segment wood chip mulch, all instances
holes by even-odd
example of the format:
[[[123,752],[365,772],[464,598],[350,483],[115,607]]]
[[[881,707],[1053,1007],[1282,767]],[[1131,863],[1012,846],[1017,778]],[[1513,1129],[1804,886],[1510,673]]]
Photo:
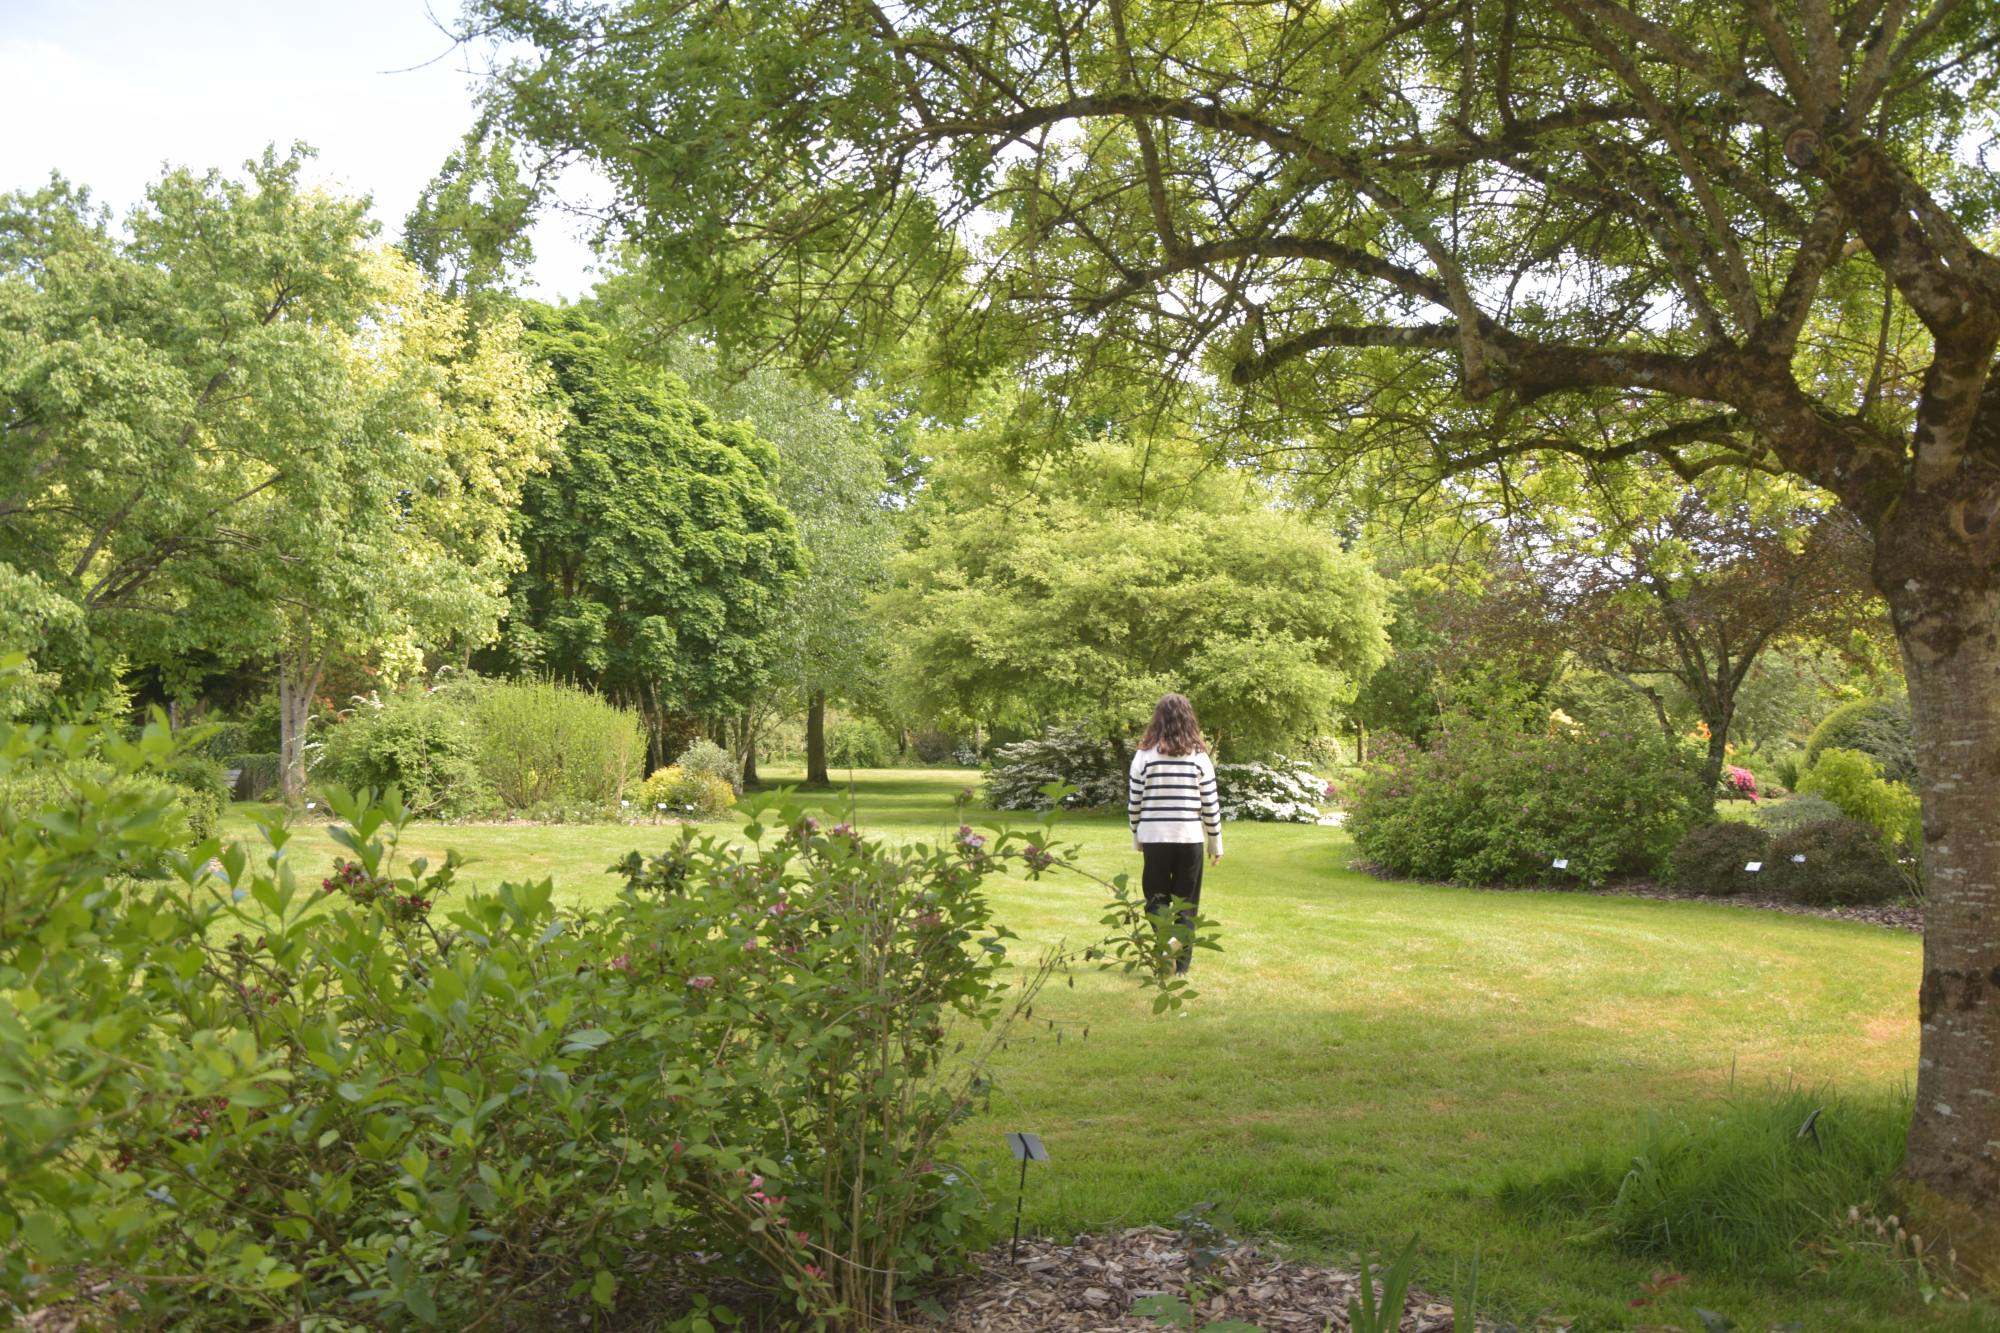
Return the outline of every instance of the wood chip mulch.
[[[1072,1245],[1023,1239],[1017,1261],[1010,1261],[1008,1245],[997,1246],[983,1258],[981,1273],[958,1280],[938,1295],[946,1317],[942,1326],[959,1333],[1115,1333],[1162,1330],[1159,1321],[1130,1313],[1134,1301],[1163,1292],[1185,1297],[1194,1274],[1177,1232],[1161,1227],[1143,1227],[1108,1235],[1079,1237]],[[1203,1321],[1234,1320],[1252,1324],[1268,1333],[1342,1333],[1349,1328],[1348,1302],[1359,1293],[1356,1273],[1309,1265],[1262,1253],[1248,1243],[1222,1253],[1206,1273],[1206,1295],[1196,1307]],[[1402,1333],[1436,1333],[1452,1328],[1451,1307],[1413,1292],[1405,1305]]]
[[[1562,892],[1593,896],[1638,898],[1663,901],[1687,901],[1855,922],[1915,933],[1925,929],[1922,904],[1908,901],[1879,905],[1853,906],[1820,906],[1801,904],[1779,896],[1754,894],[1718,895],[1674,889],[1646,880],[1609,883],[1595,888],[1556,884],[1474,886],[1484,892]],[[1369,861],[1355,860],[1347,868],[1389,883],[1427,883],[1396,875]]]
[[[1636,882],[1587,890],[1595,896],[1637,897],[1658,900],[1691,901],[1856,922],[1916,933],[1923,932],[1923,907],[1909,902],[1862,906],[1814,906],[1801,904],[1776,896],[1751,894],[1724,896],[1679,891],[1647,882]]]

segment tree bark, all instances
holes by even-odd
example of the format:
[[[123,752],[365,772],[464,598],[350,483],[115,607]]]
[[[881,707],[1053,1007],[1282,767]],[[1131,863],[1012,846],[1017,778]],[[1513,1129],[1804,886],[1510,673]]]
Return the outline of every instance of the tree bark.
[[[809,696],[806,731],[807,787],[825,787],[831,785],[826,762],[825,729],[825,708],[826,700],[824,691],[815,689]]]
[[[327,655],[324,651],[315,656],[309,646],[281,651],[278,662],[278,678],[281,735],[280,764],[281,793],[286,805],[297,806],[303,802],[306,783],[304,747],[312,700],[325,667]]]
[[[739,752],[741,786],[745,792],[761,786],[757,770],[757,747],[756,724],[754,713],[746,713],[741,723],[741,743]]]
[[[1989,569],[1967,560],[1932,517],[1930,534],[1915,535],[1917,520],[1892,521],[1878,549],[1877,578],[1889,602],[1905,664],[1922,796],[1926,885],[1923,971],[1918,1000],[1921,1033],[1915,1105],[1902,1179],[1909,1207],[1921,1219],[1926,1237],[1947,1236],[1963,1262],[1990,1288],[2000,1286],[2000,592]]]

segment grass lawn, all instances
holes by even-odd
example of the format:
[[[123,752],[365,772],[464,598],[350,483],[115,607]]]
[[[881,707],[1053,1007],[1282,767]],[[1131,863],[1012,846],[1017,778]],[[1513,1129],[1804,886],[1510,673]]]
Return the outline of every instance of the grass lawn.
[[[1702,1118],[1725,1102],[1793,1084],[1859,1096],[1895,1095],[1914,1074],[1920,944],[1915,936],[1866,926],[1707,904],[1383,883],[1345,869],[1351,846],[1336,828],[1231,824],[1225,861],[1206,881],[1203,909],[1221,924],[1225,953],[1199,957],[1188,1018],[1155,1018],[1139,991],[1113,977],[1087,973],[1047,993],[1034,1025],[1004,1056],[992,1111],[964,1133],[963,1154],[1011,1205],[1013,1173],[999,1131],[1039,1131],[1055,1160],[1030,1174],[1028,1225],[1055,1234],[1161,1222],[1202,1201],[1226,1205],[1239,1229],[1339,1260],[1422,1233],[1420,1281],[1442,1294],[1477,1249],[1482,1254],[1482,1309],[1529,1325],[1545,1317],[1580,1329],[1699,1324],[1694,1307],[1721,1311],[1747,1331],[1796,1320],[1803,1330],[2000,1327],[1987,1310],[1928,1309],[1895,1281],[1698,1270],[1661,1304],[1637,1310],[1629,1303],[1660,1262],[1631,1256],[1496,1204],[1498,1185],[1633,1142],[1649,1116]],[[605,868],[626,851],[666,841],[670,827],[421,826],[404,843],[409,852],[435,856],[452,846],[473,857],[471,884],[553,876],[569,901],[602,902],[616,889]],[[862,827],[888,837],[930,837],[954,827],[953,797],[976,773],[908,770],[857,775],[851,795]],[[993,883],[1002,916],[1028,948],[1094,939],[1101,889],[1072,877]],[[1121,819],[1083,816],[1063,824],[1087,866],[1105,875],[1137,868]],[[305,827],[293,848],[315,877],[336,850],[321,828]],[[809,802],[845,815],[846,790]]]

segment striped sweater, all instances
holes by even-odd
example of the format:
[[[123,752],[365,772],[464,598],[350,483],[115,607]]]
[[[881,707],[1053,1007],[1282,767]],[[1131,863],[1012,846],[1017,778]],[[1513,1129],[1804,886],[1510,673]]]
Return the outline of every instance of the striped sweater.
[[[1128,816],[1136,846],[1147,843],[1200,843],[1206,840],[1210,855],[1222,855],[1221,817],[1214,766],[1207,753],[1171,756],[1146,748],[1133,756],[1128,783]]]

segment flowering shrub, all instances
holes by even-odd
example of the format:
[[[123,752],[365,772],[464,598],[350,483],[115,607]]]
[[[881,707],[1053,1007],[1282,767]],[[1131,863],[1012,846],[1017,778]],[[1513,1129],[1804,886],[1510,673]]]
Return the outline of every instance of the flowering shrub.
[[[1721,775],[1721,785],[1724,795],[1734,799],[1746,799],[1755,804],[1759,799],[1757,780],[1750,770],[1734,765],[1725,765]]]
[[[1042,810],[1051,807],[1045,788],[1056,785],[1073,789],[1064,802],[1073,807],[1123,806],[1127,795],[1127,771],[1113,746],[1075,727],[1049,727],[1043,735],[995,748],[986,780],[985,795],[987,805],[994,810]]]
[[[1362,857],[1391,874],[1464,883],[1601,883],[1612,877],[1654,874],[1697,816],[1700,779],[1680,749],[1648,729],[1573,733],[1499,708],[1487,717],[1449,714],[1425,749],[1388,737],[1352,786],[1348,828]]]
[[[957,1262],[979,1238],[987,1207],[972,1183],[942,1160],[943,1139],[984,1088],[986,1059],[1061,960],[1047,959],[1013,984],[981,881],[1006,865],[1037,874],[1060,863],[1045,835],[961,832],[939,845],[890,847],[765,802],[744,849],[688,831],[662,854],[624,862],[625,891],[610,909],[557,911],[549,881],[454,896],[457,861],[400,863],[401,802],[333,795],[347,857],[318,885],[298,882],[277,821],[259,855],[209,842],[183,853],[168,842],[156,797],[128,784],[84,782],[68,819],[43,820],[0,809],[0,1081],[0,1300],[16,1316],[58,1305],[87,1324],[204,1328],[512,1325],[529,1302],[587,1299],[610,1308],[633,1273],[657,1282],[734,1280],[795,1308],[806,1323],[874,1323],[909,1285]],[[1186,993],[1121,883],[1102,960],[1124,963],[1171,1005]],[[0,722],[0,779],[60,761],[58,740]],[[157,770],[173,753],[164,726],[104,750],[121,771]],[[145,883],[119,873],[139,853],[166,857],[173,876]]]
[[[1322,814],[1321,803],[1329,786],[1304,765],[1278,756],[1268,763],[1229,763],[1216,765],[1219,798],[1223,819],[1317,824]]]
[[[687,770],[679,763],[657,770],[638,787],[631,798],[640,816],[700,820],[720,818],[732,808],[737,795],[728,782],[708,772]]]

